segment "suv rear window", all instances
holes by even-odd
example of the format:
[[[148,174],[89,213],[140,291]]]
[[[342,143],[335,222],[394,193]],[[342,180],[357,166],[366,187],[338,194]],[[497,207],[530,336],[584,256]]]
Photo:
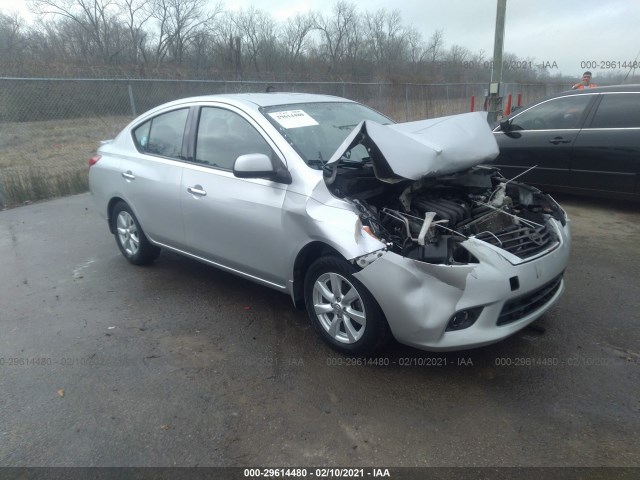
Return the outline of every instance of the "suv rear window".
[[[591,128],[619,128],[640,127],[640,93],[609,93],[604,95],[592,122]]]

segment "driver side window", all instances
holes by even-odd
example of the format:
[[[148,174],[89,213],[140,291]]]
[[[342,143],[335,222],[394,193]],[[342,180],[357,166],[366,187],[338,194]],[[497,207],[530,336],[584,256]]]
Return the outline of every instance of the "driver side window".
[[[225,170],[232,170],[236,159],[241,155],[255,153],[262,153],[272,158],[273,153],[270,146],[256,129],[246,120],[236,113],[222,108],[214,107],[202,107],[198,124],[195,158],[194,162]]]
[[[580,120],[584,111],[591,99],[593,95],[575,95],[553,99],[533,107],[530,109],[513,118],[511,122],[511,130],[544,130],[571,129],[578,128]]]

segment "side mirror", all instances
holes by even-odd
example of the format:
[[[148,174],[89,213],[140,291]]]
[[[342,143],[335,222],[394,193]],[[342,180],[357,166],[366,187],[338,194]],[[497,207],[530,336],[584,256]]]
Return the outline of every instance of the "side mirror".
[[[506,132],[510,130],[511,128],[511,121],[508,119],[502,119],[499,123],[501,131]]]
[[[233,171],[234,175],[239,178],[265,178],[279,183],[290,184],[292,180],[288,170],[282,165],[274,166],[273,162],[267,155],[259,153],[241,155],[234,161]]]

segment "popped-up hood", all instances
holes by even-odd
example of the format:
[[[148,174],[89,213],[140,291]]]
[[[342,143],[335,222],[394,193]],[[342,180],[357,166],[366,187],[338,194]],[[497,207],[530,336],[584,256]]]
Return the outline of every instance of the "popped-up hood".
[[[362,121],[354,128],[327,163],[336,167],[345,153],[360,143],[370,149],[374,172],[379,180],[392,183],[402,179],[418,180],[424,177],[433,177],[467,169],[471,167],[494,159],[499,153],[498,145],[486,120],[486,111],[469,113],[418,121],[386,125],[368,120]]]

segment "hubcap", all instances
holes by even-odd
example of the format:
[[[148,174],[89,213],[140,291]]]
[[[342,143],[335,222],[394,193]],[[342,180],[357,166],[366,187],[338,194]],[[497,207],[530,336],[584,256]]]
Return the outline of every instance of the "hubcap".
[[[131,256],[135,255],[139,249],[139,238],[137,229],[133,218],[127,211],[122,211],[118,214],[117,221],[117,233],[120,244],[128,255]]]
[[[366,316],[363,302],[355,287],[344,277],[336,273],[325,273],[316,280],[313,290],[313,302],[315,312],[322,326],[331,337],[339,342],[349,344],[357,342],[365,332],[366,322]]]

